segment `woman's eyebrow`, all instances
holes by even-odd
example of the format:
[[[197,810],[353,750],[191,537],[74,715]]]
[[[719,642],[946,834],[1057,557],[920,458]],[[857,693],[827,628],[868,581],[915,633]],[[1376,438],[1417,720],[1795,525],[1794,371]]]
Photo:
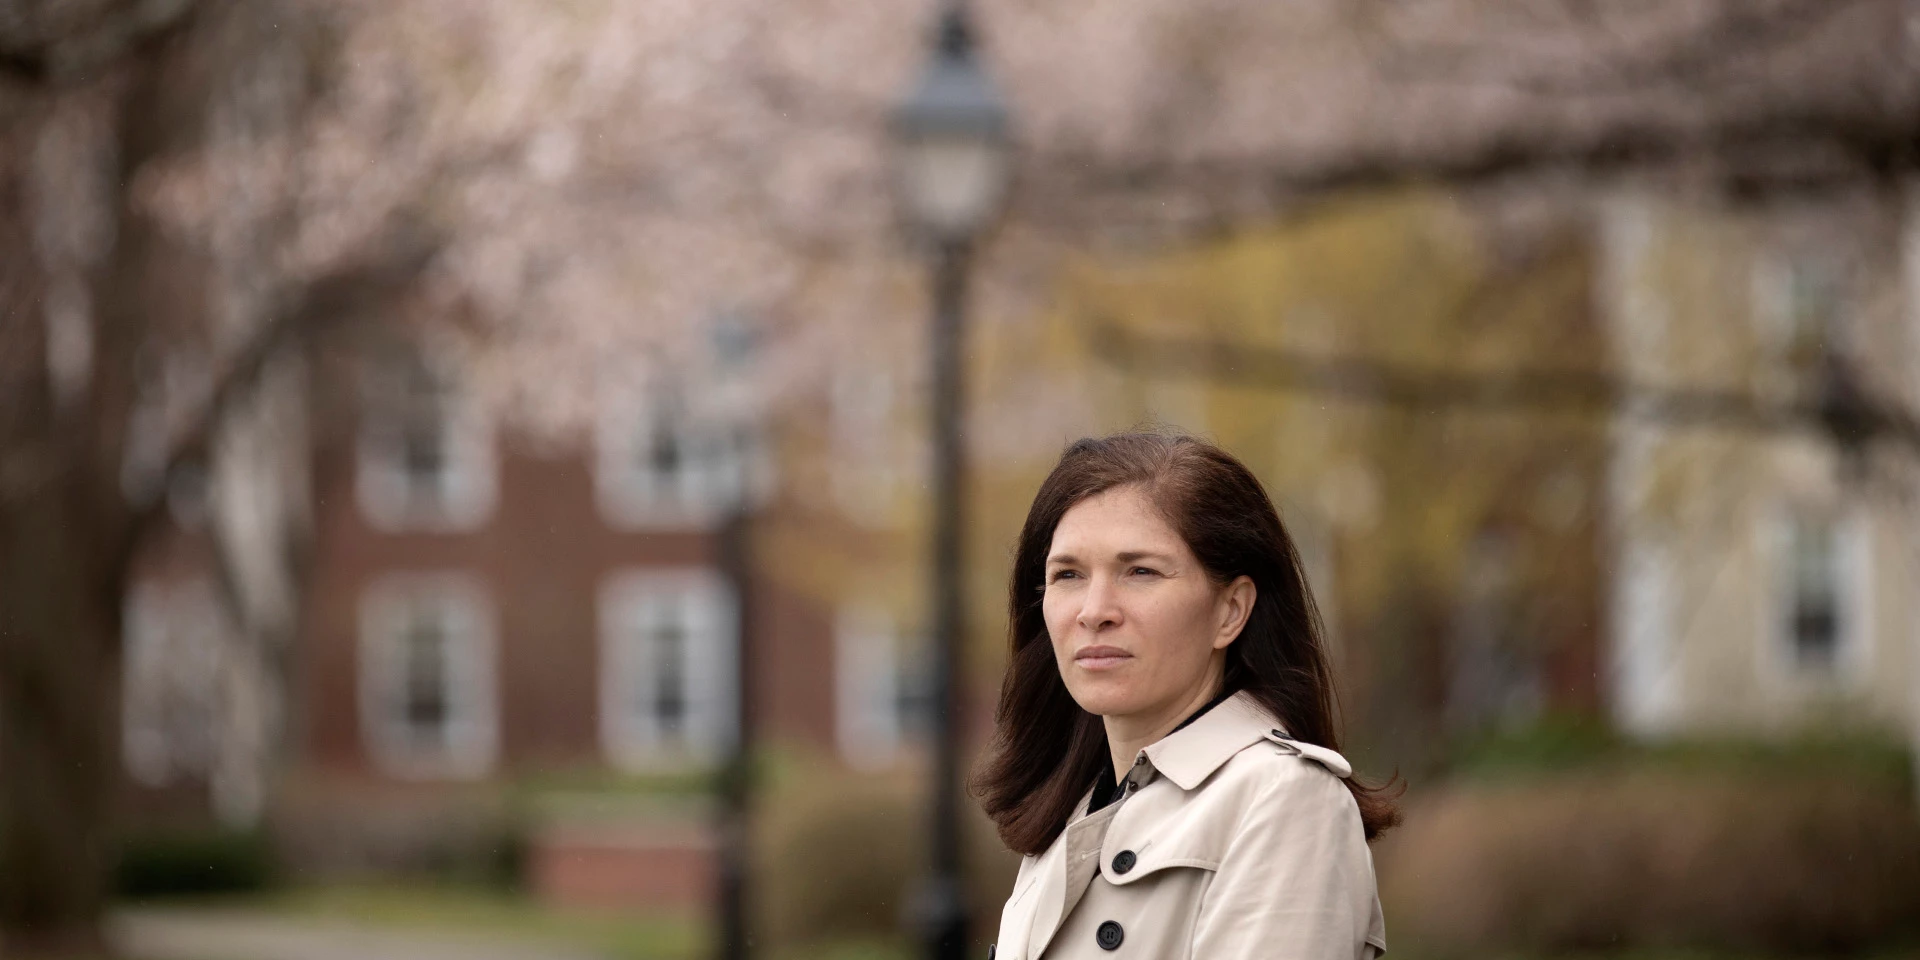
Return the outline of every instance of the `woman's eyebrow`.
[[[1160,563],[1173,563],[1173,557],[1164,553],[1155,553],[1149,549],[1128,549],[1113,556],[1117,563],[1139,563],[1139,561],[1160,561]],[[1079,563],[1079,558],[1069,553],[1056,553],[1047,559],[1045,563],[1072,564]]]

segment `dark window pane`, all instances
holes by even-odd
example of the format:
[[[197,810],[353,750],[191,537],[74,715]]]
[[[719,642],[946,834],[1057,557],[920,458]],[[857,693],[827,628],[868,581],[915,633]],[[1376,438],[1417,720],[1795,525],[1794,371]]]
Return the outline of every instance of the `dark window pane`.
[[[445,436],[438,423],[416,420],[409,423],[403,435],[403,465],[409,480],[409,485],[416,489],[437,487],[446,466]]]
[[[678,735],[684,732],[689,710],[686,695],[686,630],[677,610],[668,610],[663,618],[655,624],[650,640],[653,669],[652,709],[657,729],[666,734]]]
[[[436,618],[423,616],[416,619],[403,639],[403,716],[405,724],[416,739],[437,742],[443,739],[450,712],[446,637]]]
[[[437,490],[448,459],[445,417],[447,408],[446,388],[423,361],[417,358],[404,368],[400,408],[395,413],[400,422],[400,460],[411,489],[432,492]]]
[[[683,468],[687,456],[678,433],[666,416],[656,417],[649,435],[649,441],[644,454],[646,458],[646,469],[660,478],[676,478]]]
[[[1838,618],[1832,602],[1804,601],[1796,612],[1794,624],[1796,653],[1798,661],[1804,665],[1825,667],[1833,664],[1837,646]]]
[[[1819,519],[1803,518],[1794,524],[1792,551],[1792,605],[1791,626],[1795,660],[1802,666],[1831,667],[1836,656],[1841,626],[1837,598],[1839,590],[1836,539],[1832,525]]]

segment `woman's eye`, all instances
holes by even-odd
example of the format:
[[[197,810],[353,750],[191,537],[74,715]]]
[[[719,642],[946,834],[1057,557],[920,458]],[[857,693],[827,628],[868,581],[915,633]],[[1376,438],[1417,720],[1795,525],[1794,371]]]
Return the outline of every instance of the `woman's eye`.
[[[1150,568],[1142,567],[1135,567],[1129,572],[1136,573],[1142,573],[1150,575],[1156,574],[1158,572]]]
[[[1076,575],[1074,571],[1068,570],[1061,570],[1053,573],[1049,580],[1051,582]]]

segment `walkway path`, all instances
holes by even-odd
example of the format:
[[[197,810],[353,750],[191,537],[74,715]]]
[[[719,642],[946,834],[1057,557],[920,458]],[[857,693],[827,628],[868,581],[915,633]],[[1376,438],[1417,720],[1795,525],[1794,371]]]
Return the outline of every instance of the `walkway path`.
[[[605,960],[597,955],[567,946],[557,946],[503,938],[495,934],[428,933],[364,927],[341,921],[292,919],[250,912],[176,908],[140,908],[121,911],[113,920],[109,932],[125,955],[145,960]]]

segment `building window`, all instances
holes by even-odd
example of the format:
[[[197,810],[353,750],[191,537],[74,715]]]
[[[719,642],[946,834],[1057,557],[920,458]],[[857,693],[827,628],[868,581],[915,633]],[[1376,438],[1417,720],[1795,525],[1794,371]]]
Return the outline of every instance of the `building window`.
[[[611,762],[622,768],[640,770],[712,761],[729,746],[735,729],[737,606],[732,590],[716,572],[701,569],[623,571],[610,577],[602,586],[600,598],[600,711],[603,746]]]
[[[855,767],[873,768],[895,763],[910,744],[923,742],[930,728],[932,706],[927,642],[901,637],[890,615],[870,609],[842,610],[836,621],[836,703],[837,737],[843,757]]]
[[[602,403],[597,435],[596,492],[602,514],[615,525],[628,528],[703,528],[715,525],[737,502],[764,500],[769,482],[770,467],[758,419],[738,404],[712,404],[722,409],[696,408],[670,380],[656,377],[648,384],[609,390]]]
[[[1840,614],[1838,607],[1838,566],[1836,562],[1835,533],[1832,523],[1814,521],[1806,517],[1798,517],[1792,525],[1788,561],[1791,567],[1790,619],[1789,636],[1796,666],[1829,669],[1833,667],[1839,640]]]
[[[122,693],[122,751],[126,770],[134,781],[153,788],[189,784],[205,787],[213,811],[226,826],[250,827],[261,817],[273,761],[272,732],[278,722],[279,689],[258,644],[245,642],[218,591],[205,577],[168,582],[141,582],[129,592],[124,610],[125,654]]]
[[[1684,701],[1679,656],[1679,640],[1676,636],[1674,583],[1679,575],[1670,547],[1642,530],[1625,539],[1619,555],[1619,565],[1610,600],[1614,633],[1607,648],[1609,678],[1616,722],[1625,730],[1641,736],[1669,733],[1680,723]]]
[[[1778,556],[1779,578],[1776,649],[1792,675],[1813,678],[1857,675],[1864,664],[1869,629],[1867,589],[1870,543],[1865,525],[1846,515],[1827,510],[1799,508],[1786,511]]]
[[[126,768],[136,783],[160,788],[184,780],[201,780],[213,773],[218,745],[214,740],[223,726],[219,699],[223,649],[234,640],[210,583],[197,580],[183,583],[142,583],[131,591],[124,610],[126,642],[123,691],[123,749]]]
[[[457,389],[451,375],[417,351],[376,367],[368,374],[362,409],[357,478],[357,488],[363,513],[377,530],[459,532],[476,528],[488,520],[496,500],[496,479],[491,428],[478,403]]]
[[[1791,378],[1816,374],[1828,353],[1847,353],[1851,328],[1844,269],[1830,256],[1812,253],[1803,248],[1762,257],[1755,266],[1755,317],[1767,354]]]
[[[453,574],[411,574],[389,577],[369,589],[362,602],[360,696],[362,724],[372,759],[387,773],[411,779],[476,778],[493,769],[497,745],[496,646],[490,608],[481,586],[469,577]]]

